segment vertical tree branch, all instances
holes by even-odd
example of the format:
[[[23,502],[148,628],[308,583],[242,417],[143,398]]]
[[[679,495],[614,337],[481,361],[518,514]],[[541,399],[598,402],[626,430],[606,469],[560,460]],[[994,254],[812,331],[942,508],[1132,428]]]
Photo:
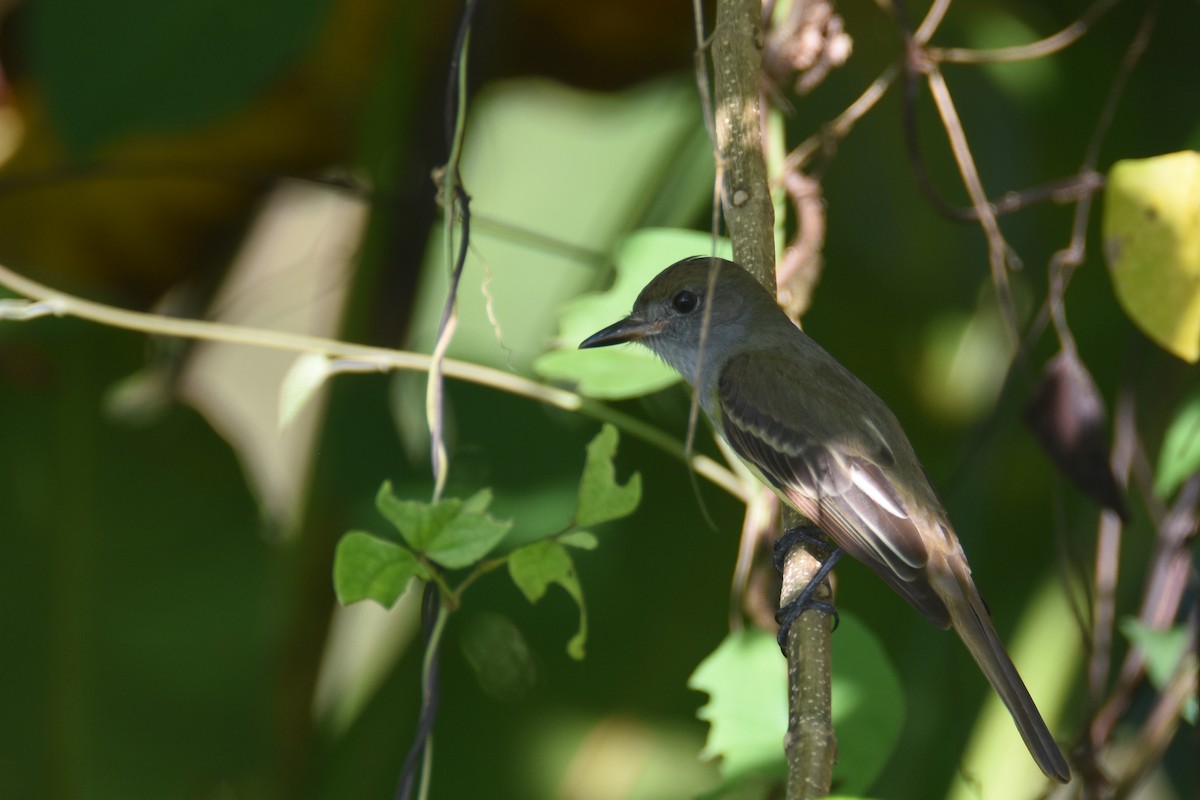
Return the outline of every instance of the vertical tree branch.
[[[723,166],[722,204],[733,248],[734,259],[774,292],[774,213],[767,180],[760,124],[759,72],[761,67],[763,38],[760,21],[760,4],[754,0],[719,0],[712,43],[715,96],[715,127],[719,157]]]
[[[724,177],[721,196],[735,260],[774,293],[775,289],[774,213],[767,178],[760,121],[760,97],[759,82],[763,44],[759,0],[719,0],[712,46],[715,93],[715,128],[720,170]],[[830,712],[831,622],[825,613],[809,611],[801,615],[791,627],[788,640],[789,724],[785,742],[789,768],[787,798],[794,799],[826,796],[830,786],[835,749]],[[819,560],[802,547],[796,547],[786,556],[781,606],[791,601],[807,586],[820,566]],[[795,526],[801,521],[791,510],[785,510],[785,526]]]
[[[831,717],[831,660],[832,616],[814,609],[803,612],[791,625],[787,642],[789,715],[785,746],[788,768],[786,800],[804,800],[826,796],[830,789],[836,752],[836,740]],[[781,608],[792,602],[812,581],[821,564],[817,558],[802,546],[794,546],[786,556],[780,602]],[[829,582],[824,582],[812,598],[831,604],[833,598]],[[789,528],[805,521],[789,508],[784,508],[784,524]]]

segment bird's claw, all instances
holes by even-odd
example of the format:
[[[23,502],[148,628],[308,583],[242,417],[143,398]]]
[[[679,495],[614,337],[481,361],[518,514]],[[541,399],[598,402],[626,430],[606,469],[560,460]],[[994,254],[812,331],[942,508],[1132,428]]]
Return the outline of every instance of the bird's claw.
[[[817,526],[809,524],[803,524],[785,530],[775,542],[773,550],[773,562],[778,572],[782,574],[787,555],[793,547],[799,544],[807,545],[810,550],[814,550],[827,557],[837,548],[832,545]]]
[[[780,626],[777,633],[777,641],[783,654],[787,656],[787,639],[791,626],[802,613],[809,610],[815,610],[831,615],[833,619],[833,632],[837,629],[840,623],[840,616],[833,604],[824,601],[813,599],[811,595],[803,598],[803,592],[801,598],[798,598],[777,611],[775,617]]]
[[[780,626],[776,637],[782,652],[787,655],[787,638],[791,626],[803,612],[811,609],[833,615],[833,630],[837,629],[840,619],[835,607],[831,603],[813,598],[815,593],[840,559],[844,552],[841,548],[830,545],[819,533],[819,529],[810,525],[787,530],[775,544],[775,562],[781,572],[787,552],[797,543],[805,542],[826,553],[826,557],[803,590],[790,602],[777,611],[776,620]]]

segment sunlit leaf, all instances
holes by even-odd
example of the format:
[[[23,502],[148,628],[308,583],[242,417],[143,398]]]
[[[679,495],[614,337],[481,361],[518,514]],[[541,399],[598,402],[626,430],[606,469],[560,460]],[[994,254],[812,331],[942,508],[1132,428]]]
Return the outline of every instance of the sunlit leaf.
[[[711,725],[703,755],[722,758],[721,770],[726,779],[760,773],[782,775],[785,771],[783,739],[787,726],[786,663],[773,636],[759,630],[731,634],[698,666],[688,683],[690,687],[710,694],[710,701],[697,714]],[[838,739],[838,760],[833,781],[846,793],[866,791],[886,763],[898,741],[904,715],[903,689],[878,641],[856,618],[843,612],[837,632],[832,638],[833,658],[832,716]]]
[[[872,631],[853,615],[842,612],[839,625],[832,638],[833,677],[832,696],[832,715],[838,738],[839,761],[834,770],[834,784],[847,793],[865,792],[873,783],[892,755],[899,741],[906,712],[904,689],[887,653]]]
[[[535,370],[545,379],[573,383],[580,394],[600,399],[625,399],[655,392],[677,383],[680,379],[679,375],[669,367],[639,346],[621,346],[590,350],[567,349],[555,350],[539,356],[534,363]],[[600,329],[604,325],[597,325],[593,331]],[[614,317],[610,322],[620,318]]]
[[[729,634],[717,648],[698,665],[688,682],[688,687],[709,694],[709,702],[696,713],[699,718],[709,723],[709,731],[702,757],[721,758],[720,768],[723,775],[729,778],[764,772],[783,774],[786,770],[782,745],[787,726],[786,663],[774,638],[762,631],[743,631]]]
[[[386,608],[392,607],[406,589],[410,580],[415,577],[425,579],[429,577],[428,571],[410,550],[398,544],[382,540],[362,531],[352,531],[343,536],[336,549],[334,565],[334,584],[339,603],[348,604],[367,599],[374,600]]]
[[[579,608],[580,618],[579,629],[567,644],[568,653],[575,659],[583,659],[587,630],[587,618],[580,585],[569,554],[565,547],[553,540],[542,540],[513,551],[508,561],[509,572],[514,582],[531,603],[535,603],[543,597],[551,584],[561,585],[573,599]]]
[[[1155,491],[1161,498],[1167,498],[1186,480],[1200,469],[1200,394],[1192,396],[1176,414],[1167,430],[1159,457],[1155,480]]]
[[[1147,335],[1168,351],[1194,364],[1200,357],[1200,152],[1185,151],[1146,159],[1119,161],[1109,170],[1102,226],[1106,257],[1111,271],[1115,292],[1127,314]]]
[[[579,499],[574,521],[576,526],[589,526],[627,516],[635,510],[640,500],[641,483],[639,474],[635,472],[623,486],[617,483],[612,459],[616,452],[618,439],[617,429],[610,424],[605,424],[600,433],[588,444],[586,461],[580,483]]]
[[[677,225],[690,223],[711,199],[712,159],[691,82],[678,75],[643,83],[625,91],[592,92],[539,78],[487,82],[472,96],[462,166],[472,198],[471,254],[462,275],[458,323],[448,356],[525,373],[551,340],[570,351],[595,328],[560,340],[557,313],[582,292],[593,289],[620,237],[639,224]],[[410,349],[430,352],[448,288],[441,247],[429,247],[412,314]],[[564,175],[571,175],[569,190],[586,192],[586,203],[563,202]],[[638,286],[620,303],[619,314],[627,314]],[[530,299],[537,297],[538,305],[555,313],[531,313]]]

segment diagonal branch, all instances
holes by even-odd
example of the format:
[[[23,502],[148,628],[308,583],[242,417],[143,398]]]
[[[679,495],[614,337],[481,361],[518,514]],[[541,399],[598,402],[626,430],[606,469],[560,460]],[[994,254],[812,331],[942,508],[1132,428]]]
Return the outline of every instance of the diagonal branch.
[[[984,190],[960,120],[944,78],[935,66],[927,64],[927,81],[947,135],[962,178],[988,243],[989,263],[1004,326],[1009,342],[1015,348],[1019,342],[1018,322],[1008,277],[1010,248],[1000,229],[993,209]]]
[[[47,287],[0,265],[0,284],[29,300],[0,299],[0,322],[30,320],[45,316],[72,317],[116,328],[148,334],[255,347],[323,356],[331,360],[331,372],[354,372],[399,370],[429,372],[432,362],[431,355],[279,331],[132,311],[94,302]],[[637,418],[567,390],[533,381],[522,376],[478,364],[448,358],[443,361],[444,375],[518,395],[570,412],[578,412],[609,423],[688,464],[693,471],[741,500],[746,495],[740,479],[718,462],[704,455],[690,455],[677,439]]]

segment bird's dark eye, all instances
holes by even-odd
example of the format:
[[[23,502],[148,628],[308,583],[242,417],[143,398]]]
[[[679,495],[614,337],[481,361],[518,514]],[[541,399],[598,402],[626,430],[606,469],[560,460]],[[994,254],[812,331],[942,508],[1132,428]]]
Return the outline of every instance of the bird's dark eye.
[[[681,314],[689,314],[698,308],[700,304],[700,299],[698,295],[686,289],[678,291],[672,298],[671,303],[674,310]]]

